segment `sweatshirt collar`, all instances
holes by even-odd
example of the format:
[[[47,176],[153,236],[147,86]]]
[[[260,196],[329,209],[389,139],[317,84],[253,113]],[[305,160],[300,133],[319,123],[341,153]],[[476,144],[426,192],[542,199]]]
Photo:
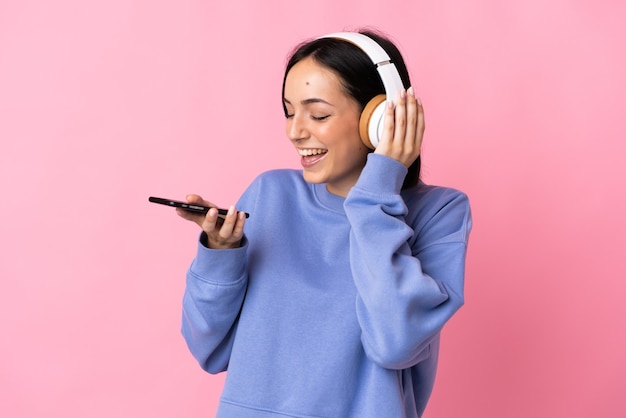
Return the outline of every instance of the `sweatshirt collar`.
[[[312,184],[313,190],[315,195],[317,199],[321,204],[323,206],[331,210],[342,213],[345,213],[343,206],[345,198],[331,193],[328,191],[325,183],[320,183],[318,184]]]

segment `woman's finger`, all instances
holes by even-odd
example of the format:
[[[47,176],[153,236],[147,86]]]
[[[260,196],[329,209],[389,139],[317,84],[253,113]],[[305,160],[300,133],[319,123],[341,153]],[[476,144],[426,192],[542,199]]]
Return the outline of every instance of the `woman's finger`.
[[[416,146],[419,149],[419,146],[416,135],[417,135],[418,111],[418,107],[413,88],[410,87],[407,92],[406,103],[406,127],[403,140],[404,141],[405,151],[408,154],[414,154]]]
[[[233,237],[237,240],[241,240],[243,236],[244,227],[245,225],[245,221],[246,217],[244,212],[239,212],[236,214],[237,218],[235,226],[233,230]]]
[[[405,143],[406,126],[407,120],[406,121],[407,111],[407,95],[405,90],[401,90],[398,96],[397,101],[395,108],[394,121],[394,131],[393,140],[395,144],[400,145]]]
[[[395,113],[395,104],[393,100],[387,100],[386,102],[384,119],[383,132],[382,136],[379,141],[379,145],[386,143],[392,143],[395,129],[394,125]]]
[[[416,98],[417,104],[417,113],[416,132],[416,136],[418,151],[422,143],[425,130],[425,119],[423,106],[420,98]]]
[[[209,201],[204,200],[201,196],[194,194],[190,194],[186,196],[187,203],[191,203],[201,205],[203,206],[216,207],[216,205]]]
[[[216,208],[211,208],[206,214],[202,222],[201,227],[204,231],[210,237],[216,234],[219,233],[220,227],[218,220],[218,212]]]
[[[235,206],[230,205],[227,213],[224,217],[224,219],[219,231],[219,236],[224,240],[230,239],[233,234],[233,230],[235,226],[237,219],[237,212]]]

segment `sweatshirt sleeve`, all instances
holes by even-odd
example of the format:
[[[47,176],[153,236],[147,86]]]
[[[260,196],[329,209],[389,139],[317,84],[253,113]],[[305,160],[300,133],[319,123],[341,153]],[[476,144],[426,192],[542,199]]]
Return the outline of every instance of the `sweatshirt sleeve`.
[[[246,263],[247,241],[244,236],[241,247],[234,249],[209,249],[199,240],[197,253],[187,273],[186,286],[183,298],[182,334],[191,352],[203,369],[211,373],[217,373],[227,369],[238,317],[245,294],[247,283]]]
[[[362,331],[361,340],[368,357],[383,367],[394,369],[410,368],[428,356],[430,343],[438,334],[446,322],[464,303],[463,294],[466,250],[471,224],[470,206],[466,195],[453,189],[442,188],[420,195],[417,201],[410,200],[411,212],[400,193],[407,168],[391,158],[371,153],[359,179],[346,198],[344,207],[351,226],[350,241],[350,259],[353,276],[358,293],[356,304],[357,315]]]
[[[197,245],[197,252],[187,272],[185,289],[182,304],[182,334],[190,351],[203,369],[210,373],[217,373],[227,370],[238,323],[248,284],[248,257],[250,245],[246,232],[243,237],[240,247],[232,249],[209,249],[204,244],[207,235],[201,233]],[[255,214],[260,181],[257,177],[248,187],[237,202],[237,209]],[[252,224],[246,220],[245,232],[250,230]]]

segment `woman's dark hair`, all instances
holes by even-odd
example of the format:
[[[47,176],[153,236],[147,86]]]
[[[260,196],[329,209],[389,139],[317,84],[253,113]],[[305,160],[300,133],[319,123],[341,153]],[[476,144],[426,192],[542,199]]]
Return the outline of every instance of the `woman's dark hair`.
[[[284,98],[285,83],[287,75],[293,66],[304,59],[310,57],[318,63],[336,73],[342,82],[347,94],[354,98],[360,105],[362,110],[369,101],[377,95],[385,93],[384,86],[377,71],[370,58],[359,47],[345,40],[333,38],[320,38],[298,45],[287,62],[283,81],[282,96]],[[405,89],[409,88],[411,84],[407,68],[399,50],[391,41],[381,34],[370,30],[357,31],[371,38],[379,44],[387,53],[397,68]],[[403,184],[403,190],[416,185],[419,179],[421,160],[420,156],[409,168]],[[285,115],[287,115],[287,110],[282,99]]]

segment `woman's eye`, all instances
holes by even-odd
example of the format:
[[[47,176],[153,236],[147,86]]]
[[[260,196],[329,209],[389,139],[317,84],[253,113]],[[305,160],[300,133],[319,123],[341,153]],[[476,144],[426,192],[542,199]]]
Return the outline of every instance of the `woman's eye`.
[[[288,119],[293,118],[294,114],[289,114],[285,113],[285,117]]]
[[[312,119],[316,121],[322,121],[328,118],[331,115],[326,115],[324,116],[319,117],[315,116],[312,116]]]

